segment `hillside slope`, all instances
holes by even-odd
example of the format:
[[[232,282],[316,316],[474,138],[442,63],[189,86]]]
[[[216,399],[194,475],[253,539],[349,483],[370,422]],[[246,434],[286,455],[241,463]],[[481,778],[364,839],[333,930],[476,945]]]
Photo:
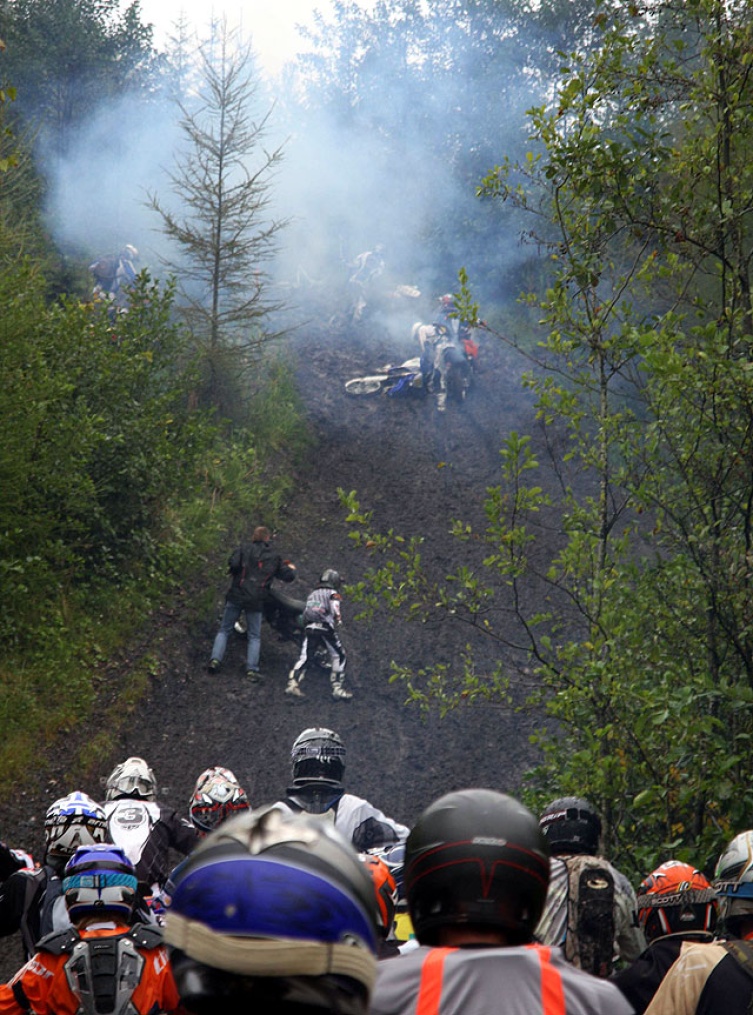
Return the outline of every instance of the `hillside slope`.
[[[468,633],[445,625],[434,628],[392,621],[354,622],[354,609],[345,601],[343,638],[348,654],[348,685],[355,696],[348,703],[332,700],[325,673],[313,673],[304,681],[305,700],[293,703],[284,693],[287,672],[298,654],[295,644],[280,642],[265,624],[262,633],[262,682],[253,685],[245,678],[245,645],[240,637],[231,642],[222,671],[214,677],[205,671],[227,584],[224,554],[204,580],[216,590],[214,611],[200,611],[187,591],[142,639],[160,660],[159,675],[120,735],[115,751],[77,785],[69,785],[71,760],[92,730],[76,730],[58,750],[39,785],[30,787],[6,813],[1,834],[8,842],[41,851],[41,822],[48,802],[76,787],[101,797],[101,780],[116,762],[131,754],[143,755],[156,771],[165,802],[183,810],[199,771],[217,763],[231,768],[246,787],[254,806],[282,796],[290,774],[289,751],[295,736],[307,726],[322,725],[337,729],[347,746],[347,787],[409,825],[427,803],[443,792],[474,784],[516,793],[523,773],[535,761],[527,720],[493,705],[466,707],[441,720],[434,714],[424,720],[414,707],[404,705],[404,688],[388,682],[391,659],[418,667],[432,660],[449,662],[461,655]],[[297,338],[293,347],[315,447],[297,478],[297,489],[277,538],[278,549],[297,563],[299,578],[289,589],[304,594],[325,566],[337,567],[347,583],[359,580],[370,559],[349,540],[336,489],[357,490],[363,507],[373,510],[376,527],[424,537],[424,557],[441,575],[461,562],[479,562],[472,545],[455,543],[449,535],[450,519],[460,516],[484,527],[482,503],[486,487],[499,483],[499,448],[507,433],[532,427],[532,408],[519,385],[520,361],[489,337],[483,344],[475,386],[465,403],[439,415],[432,399],[352,398],[345,394],[342,381],[415,354],[407,337],[395,343],[384,329],[365,327],[359,335],[329,335],[325,329]],[[483,664],[494,665],[494,646],[481,644]]]

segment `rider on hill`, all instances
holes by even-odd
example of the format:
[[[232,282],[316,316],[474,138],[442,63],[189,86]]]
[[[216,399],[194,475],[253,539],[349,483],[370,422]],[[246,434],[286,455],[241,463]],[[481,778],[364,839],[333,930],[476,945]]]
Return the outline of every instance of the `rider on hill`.
[[[95,279],[94,296],[109,300],[117,309],[127,309],[129,298],[128,290],[133,284],[137,275],[135,263],[138,258],[138,251],[136,247],[127,243],[117,255],[100,257],[88,267]]]
[[[336,629],[342,622],[341,613],[340,574],[329,567],[322,574],[316,589],[309,594],[303,613],[304,635],[300,655],[289,675],[286,694],[298,698],[305,697],[300,687],[309,660],[319,644],[327,650],[330,661],[330,681],[333,697],[337,700],[349,700],[353,694],[344,688],[344,676],[346,664],[346,655]]]

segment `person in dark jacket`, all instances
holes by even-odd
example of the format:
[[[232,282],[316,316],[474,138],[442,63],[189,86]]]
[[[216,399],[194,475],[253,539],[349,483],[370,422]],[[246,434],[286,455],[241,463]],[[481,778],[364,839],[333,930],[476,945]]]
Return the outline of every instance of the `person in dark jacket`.
[[[232,580],[228,591],[221,624],[213,645],[209,667],[209,672],[218,672],[225,654],[228,638],[241,614],[245,613],[247,625],[247,674],[252,680],[260,676],[259,664],[261,643],[261,625],[264,605],[271,582],[276,578],[286,582],[292,582],[296,575],[295,566],[276,553],[271,546],[272,536],[269,529],[259,525],[254,530],[251,543],[239,546],[230,557],[228,567]]]

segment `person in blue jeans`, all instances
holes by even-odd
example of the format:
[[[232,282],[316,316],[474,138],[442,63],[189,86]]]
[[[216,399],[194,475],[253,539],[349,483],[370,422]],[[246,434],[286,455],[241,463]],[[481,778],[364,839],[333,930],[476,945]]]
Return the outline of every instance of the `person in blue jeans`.
[[[232,577],[231,584],[226,595],[226,602],[220,627],[213,644],[209,666],[209,672],[218,672],[226,651],[228,638],[241,614],[245,613],[247,625],[247,675],[252,679],[258,679],[260,673],[261,625],[264,605],[271,582],[276,578],[289,583],[297,576],[295,566],[276,553],[271,546],[272,536],[269,529],[263,525],[254,529],[251,542],[238,546],[229,559],[228,570]]]

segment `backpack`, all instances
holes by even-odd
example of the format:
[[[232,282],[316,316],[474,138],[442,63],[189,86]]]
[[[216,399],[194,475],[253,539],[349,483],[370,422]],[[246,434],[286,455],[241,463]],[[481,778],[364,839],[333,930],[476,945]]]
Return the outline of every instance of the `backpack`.
[[[106,256],[99,259],[90,265],[89,269],[94,276],[98,284],[108,291],[113,290],[119,265],[119,259],[114,256]]]
[[[258,566],[261,559],[260,544],[251,544],[247,546],[239,546],[230,557],[228,563],[228,570],[233,576],[233,583],[240,588],[253,589],[263,588],[270,582],[271,576],[265,574],[263,569]]]
[[[562,858],[567,868],[567,925],[564,947],[565,958],[575,966],[601,978],[610,977],[613,968],[615,928],[615,878],[610,866],[601,858],[588,855],[579,855]]]

